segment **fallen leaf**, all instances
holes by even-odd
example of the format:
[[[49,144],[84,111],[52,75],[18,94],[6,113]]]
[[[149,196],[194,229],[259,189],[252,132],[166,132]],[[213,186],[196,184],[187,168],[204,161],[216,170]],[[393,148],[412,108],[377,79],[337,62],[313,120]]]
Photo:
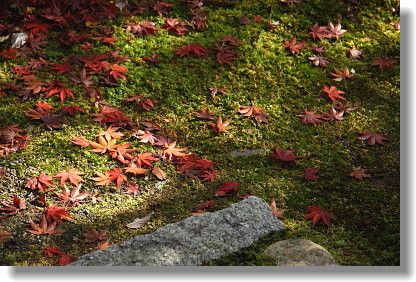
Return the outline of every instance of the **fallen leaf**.
[[[316,174],[319,170],[319,169],[311,167],[309,167],[304,169],[304,175],[305,179],[309,181],[313,181],[319,178]]]
[[[340,90],[338,90],[336,86],[328,86],[324,85],[323,89],[322,87],[323,92],[327,95],[327,98],[333,102],[335,102],[339,100],[344,100],[346,99],[342,96],[341,95],[345,94],[345,92]]]
[[[294,155],[295,150],[285,150],[277,148],[273,151],[272,157],[274,158],[274,159],[284,163],[293,163],[300,159],[302,158]]]
[[[62,171],[55,175],[55,178],[60,178],[60,184],[62,187],[64,186],[66,182],[70,182],[73,186],[79,186],[80,182],[84,181],[80,175],[82,175],[82,173],[75,169],[70,169],[67,171]]]
[[[107,240],[107,231],[103,230],[99,230],[93,229],[92,230],[83,234],[84,238],[84,242],[89,243],[94,243],[94,242]]]
[[[142,227],[147,224],[147,223],[150,219],[153,214],[153,212],[149,213],[149,214],[142,218],[138,218],[136,219],[132,222],[126,225],[126,227],[132,229],[136,229]]]
[[[318,222],[322,222],[324,225],[329,226],[330,224],[330,220],[335,218],[333,214],[334,213],[327,212],[323,210],[322,209],[320,206],[309,206],[306,208],[310,211],[309,212],[305,217],[305,219],[311,220],[314,227]]]
[[[296,37],[293,37],[293,38],[289,40],[285,40],[283,44],[283,47],[288,50],[291,54],[296,54],[300,53],[304,46],[305,46],[306,42],[302,41],[303,42],[297,42]]]
[[[221,133],[225,132],[227,131],[230,124],[230,120],[227,120],[223,122],[221,115],[219,118],[218,116],[217,122],[214,124],[210,124],[211,127],[214,132],[218,134]]]
[[[282,218],[283,216],[284,210],[282,209],[277,208],[276,203],[274,198],[273,197],[269,205],[272,211],[272,214],[278,218]]]
[[[39,224],[34,223],[31,218],[29,218],[29,222],[32,228],[32,230],[27,230],[29,233],[37,235],[51,235],[62,234],[64,230],[58,229],[56,229],[57,223],[58,222],[54,221],[48,222],[46,218],[45,214],[42,214],[42,217]]]
[[[234,192],[238,190],[239,188],[240,183],[238,182],[231,181],[229,182],[225,182],[219,186],[215,192],[215,196],[225,196]]]
[[[152,174],[156,176],[159,180],[165,180],[167,176],[166,172],[162,170],[162,169],[158,167],[154,167],[152,170]]]
[[[353,167],[353,168],[350,174],[349,175],[354,178],[359,180],[363,180],[363,178],[369,178],[370,176],[370,175],[366,173],[366,170],[360,167]]]
[[[373,145],[377,144],[382,145],[385,143],[383,142],[389,140],[384,136],[378,133],[367,131],[362,131],[364,132],[360,132],[358,137],[357,138],[361,140],[367,140],[367,144],[369,145]]]

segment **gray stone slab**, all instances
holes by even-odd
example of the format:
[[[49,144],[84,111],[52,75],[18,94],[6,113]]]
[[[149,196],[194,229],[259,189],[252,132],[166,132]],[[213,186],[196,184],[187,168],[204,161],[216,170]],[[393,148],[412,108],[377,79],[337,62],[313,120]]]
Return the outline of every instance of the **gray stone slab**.
[[[83,256],[73,263],[74,266],[159,266],[200,265],[204,262],[227,255],[249,246],[259,238],[272,232],[284,230],[283,223],[273,215],[267,203],[256,197],[250,197],[222,210],[189,217],[179,222],[167,225],[149,234],[139,235],[119,244],[113,245],[103,251],[97,251]]]
[[[326,249],[319,245],[309,240],[297,239],[288,239],[286,240],[279,241],[269,246],[265,251],[266,255],[275,259],[276,265],[281,266],[332,266],[337,265],[333,257]]]

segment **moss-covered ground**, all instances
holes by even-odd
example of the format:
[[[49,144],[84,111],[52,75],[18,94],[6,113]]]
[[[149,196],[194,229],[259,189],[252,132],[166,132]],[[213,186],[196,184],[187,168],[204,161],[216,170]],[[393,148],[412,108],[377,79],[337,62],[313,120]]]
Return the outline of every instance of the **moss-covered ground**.
[[[241,1],[228,5],[204,3],[209,25],[202,32],[191,32],[184,36],[175,36],[162,29],[154,36],[137,37],[126,32],[125,24],[134,20],[151,20],[159,27],[164,23],[163,17],[150,14],[120,17],[105,21],[105,25],[114,29],[114,36],[117,40],[113,46],[97,45],[91,50],[81,50],[78,45],[62,48],[54,38],[59,32],[51,29],[45,51],[49,61],[59,63],[68,55],[100,53],[115,50],[129,58],[123,64],[128,68],[127,81],[120,80],[115,87],[101,87],[103,98],[111,105],[117,107],[134,120],[149,120],[160,124],[163,133],[176,139],[179,146],[214,162],[219,174],[213,182],[204,182],[186,177],[167,161],[158,163],[168,174],[167,180],[160,181],[151,176],[130,179],[139,183],[142,189],[137,196],[128,195],[112,187],[96,186],[92,178],[95,174],[119,166],[117,162],[71,143],[71,136],[84,136],[92,140],[104,128],[88,116],[97,111],[82,88],[74,85],[62,75],[45,72],[39,75],[45,81],[57,78],[68,82],[75,94],[75,100],[68,99],[65,104],[77,104],[88,112],[67,120],[62,129],[48,130],[24,114],[37,101],[46,101],[59,109],[59,100],[42,96],[25,101],[12,94],[0,97],[1,125],[18,124],[32,137],[26,148],[0,159],[0,167],[6,168],[6,174],[0,178],[0,200],[8,201],[12,193],[27,198],[29,208],[13,216],[2,216],[0,223],[13,235],[1,243],[0,265],[49,265],[57,263],[42,252],[46,246],[56,246],[76,258],[95,249],[96,245],[83,242],[83,234],[92,229],[107,230],[111,245],[132,236],[151,232],[157,228],[189,216],[196,205],[214,197],[212,192],[224,181],[240,182],[239,194],[255,195],[269,202],[274,197],[278,207],[285,210],[283,221],[286,227],[285,234],[273,234],[238,253],[206,264],[211,265],[269,265],[273,263],[261,254],[267,245],[277,240],[289,238],[309,239],[327,249],[340,265],[399,265],[399,183],[400,51],[400,32],[390,24],[399,20],[399,7],[395,1],[362,1],[354,6],[352,1],[304,0],[299,4],[286,6],[274,1]],[[100,197],[100,201],[84,203],[70,210],[74,221],[61,224],[66,233],[57,236],[33,235],[27,232],[29,215],[38,214],[43,209],[35,204],[36,194],[24,188],[27,178],[37,176],[41,172],[51,175],[68,168],[75,168],[84,173],[83,190]],[[322,95],[322,85],[335,85],[346,93],[347,101],[358,104],[360,108],[348,114],[339,122],[328,122],[313,126],[301,123],[298,115],[305,109],[327,110],[331,105]],[[237,49],[238,59],[232,66],[221,66],[212,58],[176,58],[175,49],[185,44],[198,43],[208,48],[225,35],[233,35],[242,41]],[[298,55],[289,54],[282,46],[283,41],[295,37],[312,45],[324,47],[330,64],[325,70],[311,65],[308,58],[313,52],[306,48]],[[338,40],[313,41],[308,33],[315,22],[325,26],[329,21],[340,22],[347,32]],[[220,135],[214,134],[206,122],[197,119],[192,115],[203,106],[231,121],[230,129]],[[319,205],[336,216],[329,226],[315,225],[304,219],[309,205]],[[284,166],[270,159],[271,151],[276,148],[293,149],[303,159],[290,166]],[[268,115],[268,122],[260,124],[235,112],[242,105],[255,105],[263,108]],[[153,110],[144,112],[122,100],[133,94],[139,94],[158,102]],[[357,138],[357,133],[366,130],[382,133],[390,139],[383,145],[370,146]],[[25,61],[0,59],[0,81],[12,81],[15,75],[9,71],[15,65],[22,65]],[[251,19],[255,15],[280,23],[272,31],[263,23],[239,24],[239,18],[244,15]],[[347,81],[334,82],[329,74],[335,69],[354,68],[356,75]],[[125,224],[152,211],[156,212],[148,224],[138,230],[126,229]],[[396,67],[382,71],[371,65],[376,57],[388,57],[396,60]],[[180,1],[168,1],[176,4],[169,16],[175,18],[189,19],[189,12]],[[371,176],[360,181],[349,176],[352,167],[364,167]],[[214,210],[221,209],[239,200],[237,196],[218,197]],[[126,131],[126,140],[141,151],[155,150],[150,146],[139,142]],[[317,181],[306,181],[302,171],[308,167],[318,167]],[[259,148],[264,152],[257,155],[233,157],[231,152]],[[140,58],[159,52],[161,63],[145,64]],[[362,59],[352,60],[345,53],[353,46],[362,51]],[[209,87],[227,87],[226,94],[210,95]],[[46,201],[54,201],[52,191]],[[351,13],[347,7],[355,7]]]

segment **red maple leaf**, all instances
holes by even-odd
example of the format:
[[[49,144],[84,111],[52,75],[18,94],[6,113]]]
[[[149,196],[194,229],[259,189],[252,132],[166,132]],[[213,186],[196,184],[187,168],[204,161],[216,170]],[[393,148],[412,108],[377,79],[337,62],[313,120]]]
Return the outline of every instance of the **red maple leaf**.
[[[158,31],[157,30],[155,23],[148,21],[143,21],[137,24],[131,24],[127,25],[127,32],[130,32],[134,34],[142,37],[146,35],[156,35],[154,34]]]
[[[70,190],[65,186],[62,189],[61,193],[56,193],[57,197],[61,200],[64,205],[69,206],[74,206],[78,204],[83,200],[89,196],[89,193],[84,192],[80,192],[81,185],[78,185],[78,186],[72,189],[72,191]]]
[[[116,182],[116,186],[119,187],[120,187],[122,183],[127,181],[127,177],[123,174],[123,171],[119,168],[115,168],[108,171],[107,172],[108,175],[110,180]]]
[[[66,106],[62,107],[62,110],[66,112],[71,116],[75,116],[78,113],[84,113],[85,111],[80,107],[76,105],[69,105],[71,106]]]
[[[370,176],[370,175],[366,173],[366,170],[360,167],[353,167],[353,169],[349,175],[350,176],[354,178],[359,180],[363,180],[363,178],[369,178]]]
[[[157,137],[152,133],[148,131],[139,130],[135,132],[133,136],[139,139],[141,143],[148,143],[153,144],[157,141]]]
[[[119,65],[115,64],[114,64],[110,66],[111,71],[108,73],[116,80],[119,78],[123,78],[121,79],[125,80],[128,78],[124,75],[128,72],[128,69],[124,66]]]
[[[140,95],[134,95],[125,99],[125,101],[130,102],[135,102],[138,106],[141,109],[145,111],[149,111],[153,109],[155,104],[158,102],[150,99],[146,99]]]
[[[394,59],[388,58],[377,58],[373,61],[372,66],[375,66],[379,67],[380,70],[383,71],[386,69],[390,69],[394,67],[396,63]]]
[[[13,72],[13,73],[23,75],[31,75],[33,74],[30,66],[26,65],[28,66],[16,66],[10,70]]]
[[[341,81],[345,79],[349,79],[353,77],[355,73],[354,69],[351,69],[351,71],[347,68],[345,68],[345,69],[341,71],[337,69],[333,70],[335,71],[330,74],[335,78],[333,80],[337,81]]]
[[[343,120],[344,111],[338,111],[333,107],[332,107],[326,112],[322,113],[323,119],[327,121],[339,121]]]
[[[144,152],[139,154],[132,160],[140,166],[147,165],[145,166],[153,167],[152,161],[153,162],[159,159],[153,157],[153,154],[149,152]]]
[[[321,40],[328,37],[328,30],[327,26],[319,26],[316,22],[315,25],[311,28],[311,32],[309,32],[313,39],[317,39]]]
[[[216,115],[207,108],[202,108],[194,113],[194,116],[200,119],[209,120],[214,120]]]
[[[13,215],[17,214],[20,210],[25,209],[26,209],[26,201],[24,198],[20,198],[16,195],[13,195],[11,203],[7,203],[5,202],[1,203],[3,207],[0,207],[0,212],[3,212],[9,215]]]
[[[301,122],[304,123],[315,125],[323,122],[323,116],[322,114],[318,114],[317,115],[316,110],[309,111],[305,109],[302,115],[300,115],[301,119]]]
[[[224,65],[226,64],[231,65],[236,61],[238,57],[236,53],[233,51],[225,49],[220,51],[216,54],[216,60],[219,64]]]
[[[304,176],[306,180],[312,181],[318,179],[318,176],[316,174],[319,170],[319,169],[311,167],[307,167],[309,168],[305,168],[304,172]]]
[[[338,90],[336,86],[326,86],[326,85],[322,88],[323,92],[327,95],[327,98],[333,102],[335,102],[339,100],[344,100],[346,99],[342,96],[341,95],[345,94],[345,92],[340,90]]]
[[[51,70],[53,70],[57,72],[59,74],[63,74],[71,72],[73,69],[72,65],[69,64],[69,63],[66,63],[62,64],[51,64]]]
[[[6,59],[16,59],[17,57],[17,50],[12,48],[10,48],[5,50],[1,52],[0,51],[0,56]]]
[[[230,194],[238,190],[240,184],[238,183],[240,182],[229,181],[231,182],[225,182],[219,186],[215,192],[215,196],[225,196]]]
[[[84,242],[89,243],[93,243],[99,241],[103,241],[107,240],[107,231],[103,230],[98,230],[94,229],[90,231],[83,234],[85,238]]]
[[[238,112],[244,116],[247,117],[253,117],[256,122],[259,123],[265,122],[267,118],[267,114],[263,112],[263,109],[259,107],[253,106],[240,106]]]
[[[46,192],[53,189],[49,188],[47,188],[53,185],[52,181],[52,177],[47,175],[43,172],[37,177],[36,177],[28,179],[27,184],[26,182],[26,187],[31,189],[34,190],[40,190],[44,192]]]
[[[223,122],[222,117],[218,117],[217,122],[214,124],[210,124],[210,126],[215,133],[219,134],[227,131],[230,124],[230,120],[227,120]]]
[[[116,126],[118,125],[122,126],[124,125],[128,125],[132,122],[130,118],[124,115],[124,113],[120,110],[116,108],[107,106],[103,106],[100,112],[95,114],[91,114],[94,116],[93,120],[98,122],[105,123],[110,123]]]
[[[86,147],[91,145],[91,141],[90,141],[83,137],[79,137],[73,136],[71,140],[71,142],[77,145],[82,147]]]
[[[300,53],[306,43],[307,42],[301,41],[303,42],[297,42],[296,37],[293,37],[293,38],[289,40],[285,40],[283,44],[283,47],[289,51],[289,52],[293,54],[297,54]]]
[[[187,176],[193,178],[198,178],[202,181],[212,181],[218,174],[214,167],[214,162],[210,160],[200,158],[200,157],[194,154],[190,154],[176,161],[179,172],[183,173]]]
[[[56,80],[54,81],[53,81],[47,89],[44,90],[47,92],[47,93],[45,97],[48,98],[56,95],[60,97],[61,103],[63,103],[68,96],[72,98],[74,98],[73,93],[73,91],[65,87],[61,81]]]
[[[105,186],[106,186],[112,183],[112,180],[108,172],[105,172],[105,174],[98,172],[96,172],[97,177],[92,178],[96,183],[96,185]]]
[[[34,35],[38,34],[39,33],[48,33],[48,30],[50,25],[48,24],[31,23],[27,23],[26,25],[25,23],[25,28],[29,29],[31,34]]]
[[[322,68],[326,68],[329,62],[326,58],[320,55],[315,55],[308,57],[308,58],[314,66],[320,67]]]
[[[70,263],[74,260],[70,255],[63,252],[59,249],[54,247],[47,246],[49,247],[45,248],[43,252],[49,257],[58,256],[58,263],[60,266],[64,266],[69,264]]]
[[[74,258],[71,256],[67,254],[64,253],[60,255],[58,260],[58,264],[61,266],[65,266],[69,264],[74,261]]]
[[[208,56],[208,52],[204,47],[199,44],[192,44],[188,45],[184,45],[177,49],[176,54],[177,56],[182,57],[193,56],[191,55],[198,57],[206,57]]]
[[[159,56],[160,56],[159,54],[155,53],[154,53],[150,56],[146,56],[142,57],[142,60],[147,63],[156,63],[160,62]]]
[[[272,157],[276,160],[285,163],[292,163],[302,158],[298,156],[295,156],[295,150],[285,150],[277,148],[273,151],[273,153]]]
[[[49,222],[46,218],[45,214],[42,214],[42,217],[39,223],[40,224],[36,224],[31,218],[29,218],[29,222],[31,226],[32,230],[27,230],[29,233],[37,235],[49,235],[62,234],[64,230],[58,229],[56,229],[57,223],[58,222],[54,221]]]
[[[53,257],[54,255],[58,255],[62,254],[62,251],[61,251],[57,248],[49,246],[47,247],[43,250],[44,254],[48,256],[49,257]]]
[[[334,26],[331,21],[330,23],[329,21],[328,26],[328,37],[330,38],[334,38],[338,39],[347,31],[341,28],[341,24],[339,23]]]
[[[83,174],[74,169],[70,169],[67,171],[62,171],[55,175],[55,178],[60,178],[60,183],[62,187],[64,186],[66,182],[70,182],[73,186],[78,186],[80,182],[84,181],[80,175]]]
[[[186,151],[186,148],[180,148],[176,147],[177,142],[175,141],[173,141],[173,142],[165,144],[164,147],[164,148],[162,153],[164,157],[168,157],[170,161],[171,160],[173,156],[174,157],[180,158],[186,156],[187,154],[183,152]]]
[[[383,142],[389,140],[384,136],[378,133],[368,131],[364,131],[359,133],[360,136],[357,137],[358,139],[363,140],[367,140],[367,144],[369,145],[373,145],[377,144],[382,145],[385,143]]]
[[[69,213],[68,214],[67,208],[56,206],[52,204],[53,205],[49,205],[45,210],[44,213],[48,222],[54,222],[52,221],[61,222],[62,220],[66,220],[70,221],[73,219],[72,218]]]
[[[74,75],[69,78],[73,81],[73,82],[77,84],[81,84],[87,88],[91,86],[94,82],[92,81],[91,77],[87,76],[87,74],[85,69],[86,68],[82,69],[78,77]]]
[[[185,26],[180,20],[172,18],[167,18],[165,21],[165,22],[162,27],[168,30],[169,31],[181,36],[186,34],[188,31],[188,30]]]
[[[356,47],[354,46],[349,50],[348,51],[348,55],[350,59],[358,59],[360,58],[362,54],[360,50],[356,49]]]
[[[311,220],[314,227],[318,222],[322,222],[324,225],[329,226],[330,222],[331,219],[335,219],[334,215],[332,213],[324,211],[320,206],[309,206],[306,208],[310,211],[309,212],[305,217],[305,219]]]
[[[203,202],[197,205],[194,210],[193,214],[196,213],[198,214],[203,213],[212,208],[215,204],[215,200],[209,200],[204,202]]]
[[[115,146],[111,149],[109,149],[109,153],[112,158],[116,159],[122,163],[126,164],[130,163],[133,158],[135,158],[130,154],[136,151],[137,150],[133,148],[129,148],[130,144],[128,143],[124,143],[126,144],[119,144]]]

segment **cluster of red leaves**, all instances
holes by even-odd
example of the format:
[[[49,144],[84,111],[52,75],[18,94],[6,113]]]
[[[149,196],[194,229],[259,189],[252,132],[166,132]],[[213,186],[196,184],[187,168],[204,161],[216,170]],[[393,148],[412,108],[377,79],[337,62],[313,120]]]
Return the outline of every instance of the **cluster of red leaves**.
[[[200,31],[207,27],[207,15],[203,6],[204,4],[202,0],[187,0],[185,1],[189,9],[192,16],[190,21],[192,28],[196,31]]]
[[[52,112],[53,108],[52,106],[45,102],[38,102],[35,109],[30,109],[26,112],[26,116],[30,117],[33,120],[37,120],[41,121],[44,125],[44,126],[50,130],[62,128],[63,125],[64,115],[61,111],[61,113],[54,113]]]
[[[221,39],[215,42],[213,49],[217,62],[222,65],[232,65],[238,57],[235,49],[240,45],[240,41],[237,37],[227,35]],[[197,57],[208,57],[209,53],[207,49],[199,44],[196,43],[192,44],[186,45],[179,47],[176,51],[176,55],[180,57],[196,56]]]
[[[62,251],[58,248],[47,246],[43,251],[46,256],[50,258],[56,256],[58,256],[58,265],[63,266],[67,265],[72,262],[73,262],[74,258],[68,254]]]
[[[27,179],[26,187],[32,190],[39,190],[44,193],[48,192],[49,191],[54,189],[50,187],[53,186],[52,180],[52,176],[49,176],[42,172],[39,176]]]
[[[215,178],[218,173],[214,167],[214,162],[206,159],[203,159],[198,156],[194,154],[190,154],[181,158],[176,161],[178,171],[183,173],[191,178],[197,178],[203,181],[211,181]]]
[[[316,109],[310,111],[305,109],[303,113],[300,116],[302,124],[303,123],[314,125],[324,122],[334,122],[343,120],[344,113],[352,111],[353,109],[348,111],[346,110],[337,110],[338,107],[339,109],[339,105],[335,106],[333,106],[326,112],[317,113]],[[340,103],[341,107],[344,107],[344,105]]]
[[[309,33],[312,37],[314,39],[322,40],[326,38],[332,39],[331,38],[339,39],[346,31],[347,30],[342,29],[342,28],[340,23],[339,23],[335,25],[331,22],[329,22],[327,26],[320,26],[316,23],[311,29],[310,33]]]
[[[132,122],[130,118],[125,115],[122,111],[116,108],[108,106],[103,106],[100,111],[99,113],[92,114],[93,118],[93,120],[99,122],[116,126],[128,126],[132,124]]]

